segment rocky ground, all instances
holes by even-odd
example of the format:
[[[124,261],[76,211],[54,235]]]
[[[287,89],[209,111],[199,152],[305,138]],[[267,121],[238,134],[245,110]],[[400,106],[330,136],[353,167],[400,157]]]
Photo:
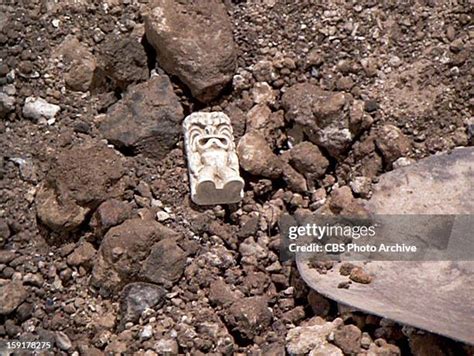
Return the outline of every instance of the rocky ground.
[[[358,199],[370,198],[372,186],[381,174],[429,155],[474,143],[472,50],[474,37],[469,1],[337,1],[244,1],[53,0],[2,1],[0,13],[0,134],[0,339],[51,341],[53,348],[43,354],[101,355],[112,354],[159,355],[163,354],[370,355],[468,355],[473,348],[432,334],[409,329],[388,320],[355,312],[322,297],[304,285],[293,263],[280,263],[278,220],[282,213],[300,209],[350,214],[359,211]],[[198,207],[190,202],[186,163],[182,148],[181,121],[187,114],[201,110],[226,112],[232,120],[246,186],[243,202],[232,206]]]

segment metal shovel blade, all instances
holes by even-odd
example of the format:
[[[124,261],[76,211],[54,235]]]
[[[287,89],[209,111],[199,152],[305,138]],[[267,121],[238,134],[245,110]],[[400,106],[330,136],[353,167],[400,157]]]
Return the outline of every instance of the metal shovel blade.
[[[335,264],[325,275],[308,265],[307,259],[300,255],[296,257],[299,271],[305,282],[312,288],[326,297],[368,313],[388,318],[401,323],[419,328],[470,344],[474,344],[474,260],[466,261],[369,261],[362,264],[364,271],[373,276],[372,282],[368,284],[352,283],[348,289],[338,288],[339,283],[348,281],[348,277],[339,274],[340,263]],[[375,214],[431,214],[474,215],[474,147],[456,149],[450,153],[432,156],[409,166],[394,170],[383,175],[374,189],[374,194],[367,204],[369,211]],[[459,231],[463,231],[461,237],[469,241],[471,246],[474,239],[474,231],[459,226]],[[474,251],[468,251],[472,255]]]

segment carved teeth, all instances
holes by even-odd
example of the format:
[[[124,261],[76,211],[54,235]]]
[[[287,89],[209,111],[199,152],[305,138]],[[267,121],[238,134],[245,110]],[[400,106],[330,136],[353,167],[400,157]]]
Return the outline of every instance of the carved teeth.
[[[229,204],[239,202],[243,197],[243,190],[244,182],[239,173],[239,164],[234,142],[232,127],[229,117],[221,112],[199,112],[189,115],[183,123],[186,155],[187,156],[190,182],[191,196],[192,201],[198,205]]]

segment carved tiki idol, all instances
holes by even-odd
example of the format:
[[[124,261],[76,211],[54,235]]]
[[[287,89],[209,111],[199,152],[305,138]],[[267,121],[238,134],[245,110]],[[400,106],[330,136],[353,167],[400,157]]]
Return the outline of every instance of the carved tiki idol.
[[[218,112],[207,113],[201,112],[190,114],[183,122],[185,145],[188,163],[192,201],[198,205],[225,204],[236,203],[242,199],[244,182],[239,173],[239,165],[233,138],[233,133],[229,118],[224,113]]]

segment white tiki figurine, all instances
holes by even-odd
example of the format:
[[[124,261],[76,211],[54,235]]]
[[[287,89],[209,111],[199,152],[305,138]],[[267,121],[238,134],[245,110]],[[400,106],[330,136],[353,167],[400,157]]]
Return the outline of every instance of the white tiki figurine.
[[[228,116],[221,112],[198,112],[187,116],[183,123],[186,153],[187,157],[190,181],[191,197],[192,201],[198,205],[227,204],[239,202],[243,197],[244,182],[239,173],[239,164],[234,142],[232,126]]]

